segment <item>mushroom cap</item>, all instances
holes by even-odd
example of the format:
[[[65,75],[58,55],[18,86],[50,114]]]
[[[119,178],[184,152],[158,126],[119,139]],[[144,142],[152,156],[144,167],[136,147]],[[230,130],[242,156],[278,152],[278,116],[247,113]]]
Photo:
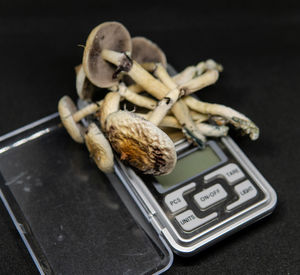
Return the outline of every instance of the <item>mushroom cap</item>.
[[[76,77],[76,90],[78,95],[80,99],[84,100],[91,99],[96,88],[89,80],[86,76],[82,64],[79,65],[75,67]]]
[[[115,70],[114,66],[102,59],[101,54],[102,50],[105,49],[112,50],[118,52],[131,52],[132,47],[130,34],[125,27],[121,24],[117,22],[106,22],[99,25],[92,30],[88,37],[85,48],[83,56],[83,67],[86,74],[89,79],[92,83],[98,87],[103,88],[110,87],[118,83],[118,79],[113,79],[113,75]]]
[[[108,93],[107,93],[101,105],[100,111],[96,114],[96,116],[100,122],[102,130],[105,130],[105,126],[106,120],[109,115],[110,114],[119,110],[119,107],[121,96],[119,92],[110,92]]]
[[[174,144],[167,134],[166,134],[152,123],[132,113],[125,111],[119,111],[109,115],[106,122],[106,132],[112,146],[116,152],[120,154],[120,159],[128,162],[132,166],[144,173],[147,174],[159,175],[168,174],[174,169],[177,159],[177,157]]]
[[[131,57],[136,61],[141,64],[142,63],[154,62],[155,63],[160,63],[165,67],[167,66],[167,62],[166,57],[163,51],[154,43],[148,39],[144,37],[135,37],[131,39],[132,43],[132,53]]]
[[[73,114],[77,111],[77,109],[71,98],[68,96],[63,96],[59,101],[58,106],[58,110],[62,123],[72,138],[74,140],[79,143],[84,143],[84,128],[81,124],[76,122],[73,118]]]
[[[90,153],[96,164],[101,171],[105,173],[108,173],[113,171],[114,162],[114,158],[113,154],[112,149],[108,141],[104,135],[96,125],[95,123],[91,123],[88,128],[85,137],[85,142],[88,149]]]

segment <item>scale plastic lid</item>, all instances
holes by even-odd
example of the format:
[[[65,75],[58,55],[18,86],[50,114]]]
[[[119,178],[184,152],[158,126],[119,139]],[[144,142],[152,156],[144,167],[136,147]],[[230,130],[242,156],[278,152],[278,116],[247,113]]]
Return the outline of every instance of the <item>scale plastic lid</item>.
[[[56,114],[29,125],[0,138],[0,195],[40,272],[48,274],[146,274],[159,273],[169,268],[173,260],[173,254],[163,242],[143,216],[132,200],[119,180],[114,174],[107,176],[101,172],[91,160],[87,149],[83,146],[74,142],[60,125]]]

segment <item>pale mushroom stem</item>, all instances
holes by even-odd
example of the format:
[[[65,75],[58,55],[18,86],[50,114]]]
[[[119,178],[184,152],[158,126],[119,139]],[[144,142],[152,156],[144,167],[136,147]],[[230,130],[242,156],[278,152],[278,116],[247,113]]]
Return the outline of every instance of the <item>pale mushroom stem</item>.
[[[104,100],[102,100],[95,103],[90,104],[73,114],[73,118],[75,122],[78,122],[85,117],[94,113],[99,110],[101,105],[103,101]]]
[[[207,123],[200,122],[201,120],[195,123],[197,127],[197,128],[203,135],[213,137],[227,136],[229,129],[229,127],[225,126],[220,126],[207,124]],[[168,127],[172,128],[181,129],[182,127],[176,118],[168,115],[164,117],[158,126],[161,127]],[[137,113],[137,115],[138,115],[146,119],[148,119],[152,112],[148,112],[150,113],[144,114]]]
[[[127,87],[126,88],[125,84],[121,83],[119,86],[119,89],[118,89],[121,96],[123,97],[128,101],[140,107],[143,107],[150,110],[154,110],[155,109],[157,105],[157,101],[148,97],[139,95],[137,93],[133,92]]]
[[[209,115],[203,114],[200,113],[192,110],[190,110],[190,114],[193,120],[197,121],[198,122],[202,122],[207,121],[210,117]]]
[[[184,96],[189,95],[203,88],[213,84],[217,81],[219,76],[219,72],[216,70],[209,70],[207,71],[201,75],[179,86],[178,88]]]
[[[190,115],[188,108],[183,101],[177,100],[180,93],[178,89],[176,89],[177,85],[168,74],[163,67],[158,64],[156,69],[155,74],[163,83],[169,85],[168,88],[173,89],[170,93],[170,95],[175,97],[170,100],[176,100],[171,103],[177,102],[172,106],[172,111],[179,122],[183,127],[183,131],[185,135],[186,135],[188,139],[192,138],[193,140],[201,146],[203,146],[203,144],[206,140],[204,135],[199,132],[193,120]],[[164,100],[159,103],[159,108],[164,109],[164,112],[167,112],[169,110],[168,105],[168,101],[167,103],[168,95]],[[153,113],[152,117],[155,115]],[[175,95],[173,94],[175,91]]]
[[[249,135],[252,140],[256,140],[259,136],[259,128],[248,118],[244,115],[238,112],[231,108],[227,107],[223,105],[207,103],[198,100],[192,97],[184,97],[184,102],[192,109],[205,114],[216,115],[222,116],[226,119],[237,128],[243,129],[241,130]]]
[[[190,66],[186,68],[181,72],[173,77],[173,79],[178,86],[183,84],[194,78],[196,75],[196,70],[195,66]]]
[[[104,49],[101,53],[102,58],[107,61],[115,65],[123,71],[127,72],[128,75],[137,83],[141,86],[154,97],[160,100],[169,92],[168,88],[158,80],[154,78],[151,74],[144,69],[137,63],[129,57],[124,53],[121,53],[110,50]]]
[[[194,66],[190,66],[186,68],[181,72],[172,77],[174,81],[175,81],[177,85],[181,85],[187,82],[195,77],[196,73],[196,67]],[[132,92],[137,93],[144,91],[144,88],[138,84],[133,84],[127,87],[132,91]],[[140,65],[145,69],[151,71],[153,71],[153,66],[151,65],[150,67],[149,63],[144,63]],[[152,64],[153,64],[156,66],[153,62]]]

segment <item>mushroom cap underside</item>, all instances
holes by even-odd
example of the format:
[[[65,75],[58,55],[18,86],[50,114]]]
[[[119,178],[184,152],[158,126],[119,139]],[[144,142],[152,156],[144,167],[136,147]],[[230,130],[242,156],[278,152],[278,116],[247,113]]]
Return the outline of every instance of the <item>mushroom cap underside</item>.
[[[115,70],[115,67],[102,59],[101,54],[102,50],[105,49],[112,50],[118,52],[131,52],[132,46],[131,39],[130,35],[128,31],[121,23],[115,22],[106,22],[99,25],[92,30],[88,37],[85,48],[83,56],[83,64],[84,70],[87,76],[92,83],[98,87],[103,88],[110,87],[118,83],[118,79],[113,79],[113,75]]]
[[[161,63],[165,68],[167,64],[167,62],[166,57],[163,51],[154,43],[148,39],[144,37],[135,37],[133,38],[132,39],[132,56],[131,54],[132,59],[133,59],[140,64],[145,63],[151,62],[156,63]]]

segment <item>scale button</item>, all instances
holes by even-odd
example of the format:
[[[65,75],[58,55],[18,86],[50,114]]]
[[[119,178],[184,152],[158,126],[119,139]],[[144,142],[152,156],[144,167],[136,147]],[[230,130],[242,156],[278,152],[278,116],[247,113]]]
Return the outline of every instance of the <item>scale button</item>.
[[[186,231],[191,231],[196,228],[216,218],[217,217],[217,213],[215,212],[201,219],[196,216],[192,210],[188,210],[176,216],[175,218],[181,227]]]
[[[201,209],[204,209],[222,200],[227,197],[227,193],[224,189],[220,184],[216,184],[206,189],[195,195],[194,194],[194,199]]]
[[[239,199],[226,207],[227,210],[231,210],[239,206],[244,203],[253,198],[257,195],[257,191],[256,189],[249,180],[247,180],[239,184],[234,187],[236,193],[238,194],[239,198]]]
[[[193,182],[189,184],[169,194],[165,196],[165,203],[169,209],[172,213],[182,210],[187,207],[187,203],[184,199],[183,197],[183,193],[189,192],[194,190],[196,186],[196,184],[197,183]]]
[[[231,163],[205,176],[204,177],[204,182],[206,183],[217,177],[224,177],[229,184],[231,185],[244,178],[246,176],[245,175],[242,171],[236,164],[232,163]]]

